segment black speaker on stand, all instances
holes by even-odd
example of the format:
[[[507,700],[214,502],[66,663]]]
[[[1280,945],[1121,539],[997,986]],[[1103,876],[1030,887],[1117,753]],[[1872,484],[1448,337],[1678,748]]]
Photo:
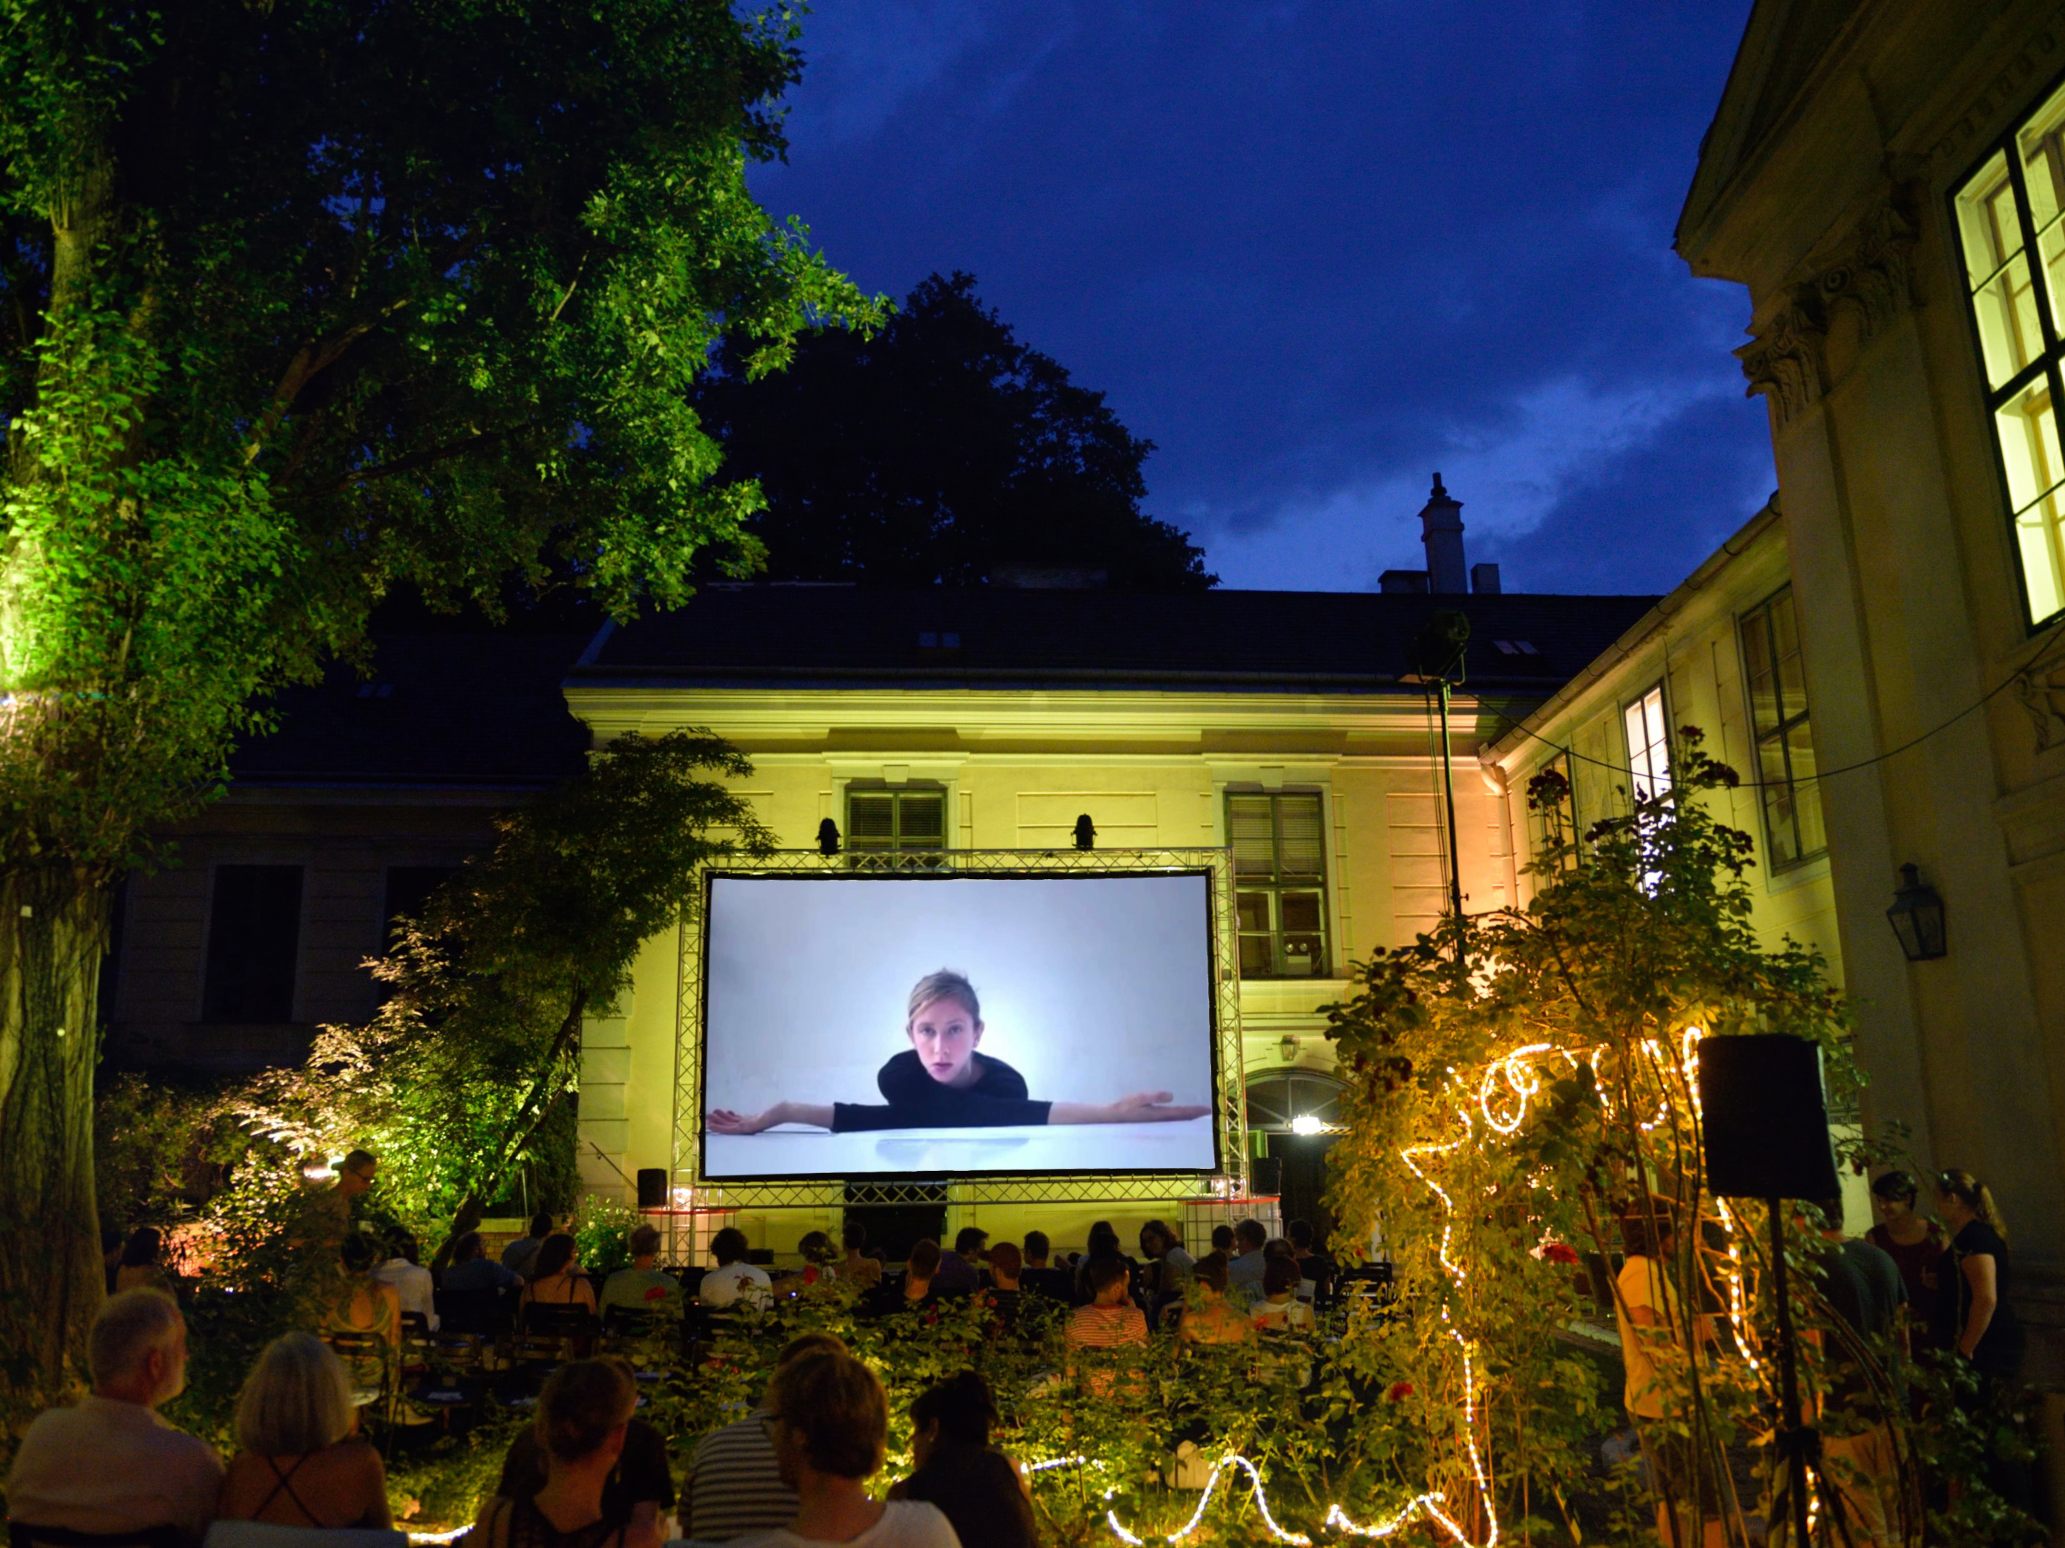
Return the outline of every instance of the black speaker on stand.
[[[1248,1193],[1250,1197],[1259,1198],[1279,1197],[1282,1190],[1283,1161],[1279,1156],[1256,1156],[1249,1159]]]
[[[668,1204],[667,1169],[655,1168],[640,1168],[636,1173],[636,1190],[637,1206],[640,1211],[664,1209]]]
[[[1829,1132],[1820,1047],[1808,1040],[1782,1035],[1707,1036],[1697,1047],[1703,1157],[1708,1190],[1721,1197],[1756,1197],[1768,1203],[1783,1412],[1777,1447],[1788,1469],[1789,1508],[1795,1548],[1809,1548],[1807,1484],[1809,1470],[1821,1474],[1818,1432],[1803,1423],[1798,1384],[1796,1337],[1790,1311],[1784,1232],[1784,1199],[1827,1200],[1840,1192]],[[1824,1487],[1824,1501],[1830,1510],[1840,1509],[1840,1495]]]

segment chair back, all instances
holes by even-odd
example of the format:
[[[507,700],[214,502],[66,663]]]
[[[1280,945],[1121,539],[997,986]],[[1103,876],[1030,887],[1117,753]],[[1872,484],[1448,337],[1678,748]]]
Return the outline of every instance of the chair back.
[[[209,1526],[202,1548],[407,1548],[408,1538],[405,1531],[372,1529],[326,1529],[246,1521],[218,1520]]]
[[[184,1537],[181,1529],[170,1523],[112,1533],[90,1533],[10,1519],[8,1525],[10,1548],[180,1548]]]
[[[498,1338],[509,1329],[508,1305],[503,1291],[492,1288],[459,1291],[439,1290],[435,1296],[435,1304],[440,1316],[440,1331],[473,1334],[490,1339]]]

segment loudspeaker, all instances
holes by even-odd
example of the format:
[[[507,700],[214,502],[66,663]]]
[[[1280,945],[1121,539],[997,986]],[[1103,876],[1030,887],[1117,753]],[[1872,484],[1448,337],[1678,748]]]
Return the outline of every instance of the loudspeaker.
[[[1265,1156],[1249,1158],[1249,1197],[1279,1197],[1282,1190],[1283,1163],[1280,1157]]]
[[[636,1174],[637,1207],[642,1210],[667,1208],[668,1200],[667,1172],[665,1168],[640,1168]]]
[[[1719,1196],[1819,1200],[1839,1195],[1840,1189],[1829,1134],[1820,1049],[1816,1043],[1789,1035],[1708,1036],[1698,1044],[1698,1078],[1707,1187]]]

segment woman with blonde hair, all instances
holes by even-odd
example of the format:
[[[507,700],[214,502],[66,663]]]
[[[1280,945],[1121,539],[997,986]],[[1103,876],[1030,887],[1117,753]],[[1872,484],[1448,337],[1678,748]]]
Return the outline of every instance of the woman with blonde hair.
[[[239,1449],[224,1477],[216,1507],[219,1518],[323,1529],[359,1528],[388,1529],[391,1524],[382,1459],[375,1447],[354,1435],[356,1417],[348,1376],[336,1355],[311,1333],[295,1332],[280,1336],[264,1349],[245,1382],[236,1411],[235,1426]]]
[[[1967,1170],[1947,1170],[1937,1176],[1937,1211],[1951,1237],[1949,1248],[1950,1272],[1942,1277],[1937,1303],[1939,1347],[1952,1348],[1986,1378],[2010,1382],[2019,1371],[2023,1349],[2022,1332],[2008,1303],[2009,1275],[2008,1230],[1988,1188]]]
[[[661,1534],[653,1521],[614,1519],[604,1508],[604,1491],[622,1456],[629,1424],[637,1402],[635,1383],[621,1361],[598,1359],[571,1362],[552,1372],[540,1394],[534,1432],[545,1461],[545,1482],[527,1497],[496,1496],[485,1503],[473,1533],[479,1548],[660,1548]]]

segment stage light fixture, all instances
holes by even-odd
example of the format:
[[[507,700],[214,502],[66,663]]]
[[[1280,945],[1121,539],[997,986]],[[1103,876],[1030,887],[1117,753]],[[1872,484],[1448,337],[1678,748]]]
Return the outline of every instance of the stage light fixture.
[[[1299,1114],[1292,1118],[1290,1126],[1292,1134],[1302,1136],[1316,1136],[1323,1132],[1325,1126],[1319,1118],[1311,1114]]]
[[[831,817],[826,817],[818,824],[817,845],[821,854],[828,857],[839,853],[841,846],[840,834],[836,823]]]
[[[1089,851],[1095,848],[1096,830],[1090,814],[1082,813],[1075,822],[1073,835],[1074,847],[1080,851]]]

